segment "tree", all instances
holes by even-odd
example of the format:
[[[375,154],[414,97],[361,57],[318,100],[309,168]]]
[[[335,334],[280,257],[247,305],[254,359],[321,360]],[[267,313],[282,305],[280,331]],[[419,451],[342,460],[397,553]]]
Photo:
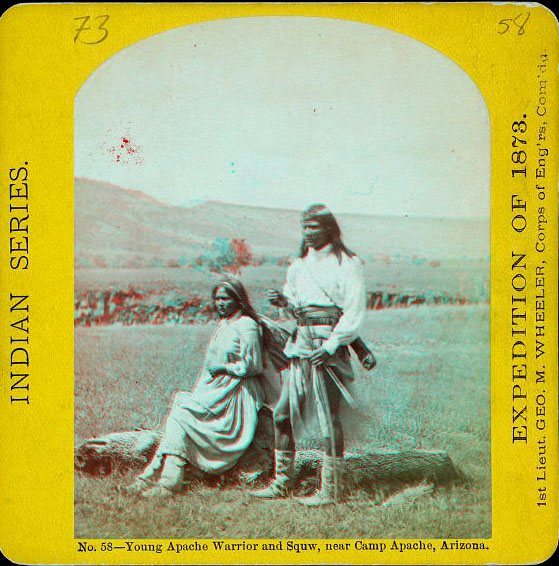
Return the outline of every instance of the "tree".
[[[235,274],[239,274],[243,266],[251,265],[253,254],[249,246],[244,239],[217,238],[212,244],[211,249],[205,254],[199,257],[196,263],[199,268],[205,268],[214,273],[227,272]]]

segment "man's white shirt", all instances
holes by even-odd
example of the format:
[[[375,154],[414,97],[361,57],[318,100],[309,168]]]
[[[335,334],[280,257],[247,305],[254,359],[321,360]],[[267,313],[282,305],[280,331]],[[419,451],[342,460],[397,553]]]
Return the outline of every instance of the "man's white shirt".
[[[329,307],[337,306],[343,310],[343,314],[327,339],[322,345],[331,355],[341,346],[349,345],[359,334],[359,328],[363,320],[366,306],[365,287],[362,261],[357,256],[351,257],[341,252],[341,262],[332,250],[333,246],[329,245],[319,250],[310,247],[305,257],[295,259],[288,269],[283,293],[295,308],[312,305]]]

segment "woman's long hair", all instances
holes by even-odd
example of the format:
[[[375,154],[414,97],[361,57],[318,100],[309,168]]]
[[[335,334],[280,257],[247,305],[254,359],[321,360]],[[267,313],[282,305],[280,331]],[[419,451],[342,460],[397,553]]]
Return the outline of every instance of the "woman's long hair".
[[[229,296],[235,299],[242,314],[252,318],[258,325],[262,351],[268,353],[270,360],[276,369],[285,368],[289,362],[283,353],[283,349],[289,333],[280,327],[273,321],[264,316],[259,315],[252,306],[248,297],[245,287],[239,280],[233,278],[229,278],[221,281],[212,289],[212,298],[214,299],[219,288],[224,289]]]
[[[342,253],[344,253],[349,257],[356,257],[355,253],[346,247],[341,238],[341,231],[337,221],[331,211],[323,204],[313,204],[303,212],[303,221],[313,221],[318,222],[328,235],[328,243],[332,245],[332,249],[341,264],[342,258]],[[300,250],[299,257],[303,258],[308,254],[309,245],[303,236]]]

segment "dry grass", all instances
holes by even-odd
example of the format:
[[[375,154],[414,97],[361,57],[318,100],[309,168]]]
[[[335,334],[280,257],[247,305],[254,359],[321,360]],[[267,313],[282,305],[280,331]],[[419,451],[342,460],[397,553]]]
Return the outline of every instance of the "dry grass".
[[[75,487],[75,537],[100,538],[294,538],[342,538],[489,537],[491,533],[489,330],[488,305],[463,307],[422,307],[368,313],[363,336],[372,342],[380,365],[369,375],[356,365],[355,393],[362,410],[346,415],[347,450],[376,447],[445,449],[469,479],[468,483],[434,491],[434,495],[422,497],[409,506],[386,508],[370,504],[376,495],[359,490],[351,493],[345,503],[329,508],[307,510],[295,500],[264,502],[252,500],[244,489],[199,486],[166,502],[141,501],[120,496],[115,487],[127,477],[90,478],[77,473]],[[75,328],[75,440],[138,425],[160,429],[173,391],[191,388],[201,363],[205,345],[212,330],[214,324],[182,326],[150,326]]]

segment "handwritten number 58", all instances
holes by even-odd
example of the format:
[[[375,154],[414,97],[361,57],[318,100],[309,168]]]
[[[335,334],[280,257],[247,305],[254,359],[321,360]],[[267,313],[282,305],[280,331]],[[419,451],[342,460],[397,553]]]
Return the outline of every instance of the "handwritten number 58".
[[[76,32],[74,39],[75,44],[78,40],[82,43],[91,45],[93,44],[97,44],[105,40],[109,33],[105,25],[109,19],[109,15],[101,15],[94,18],[91,26],[89,23],[91,19],[90,16],[85,16],[74,18],[74,20],[83,20],[80,26],[75,30]],[[82,37],[85,33],[85,39]]]
[[[497,25],[501,27],[496,32],[502,35],[508,32],[513,24],[517,29],[517,35],[523,35],[525,32],[525,26],[529,19],[531,13],[522,13],[518,14],[515,18],[510,18],[501,20]]]

